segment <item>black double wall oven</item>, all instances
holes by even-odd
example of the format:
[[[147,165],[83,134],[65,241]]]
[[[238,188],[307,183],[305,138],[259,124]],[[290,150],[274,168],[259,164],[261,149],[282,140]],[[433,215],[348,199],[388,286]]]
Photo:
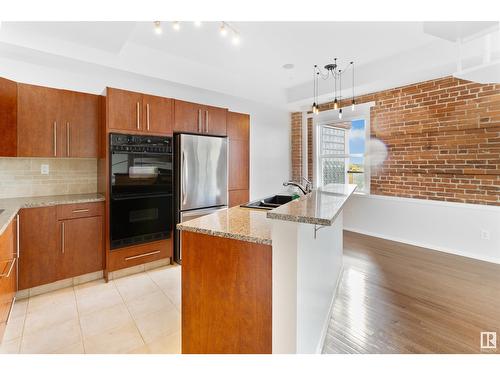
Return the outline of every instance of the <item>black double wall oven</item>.
[[[111,250],[133,245],[170,238],[172,234],[173,224],[173,196],[174,191],[173,170],[173,143],[171,137],[110,134],[110,238],[110,244]]]

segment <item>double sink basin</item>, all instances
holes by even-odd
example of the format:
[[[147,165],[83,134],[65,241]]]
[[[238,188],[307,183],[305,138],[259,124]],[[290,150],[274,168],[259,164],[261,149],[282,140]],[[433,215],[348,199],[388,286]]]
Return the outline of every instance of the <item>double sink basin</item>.
[[[239,207],[251,208],[258,209],[271,210],[289,202],[293,200],[293,195],[274,195],[269,197],[254,201],[242,205]]]

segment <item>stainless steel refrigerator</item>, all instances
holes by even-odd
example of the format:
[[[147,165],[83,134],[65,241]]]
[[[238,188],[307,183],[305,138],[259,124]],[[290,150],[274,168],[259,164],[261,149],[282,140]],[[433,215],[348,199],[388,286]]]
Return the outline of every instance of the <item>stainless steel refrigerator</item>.
[[[228,140],[224,137],[219,137],[185,134],[177,134],[175,152],[176,158],[175,178],[176,182],[176,223],[183,222],[227,208],[228,200]],[[175,230],[175,237],[174,258],[176,262],[181,263],[182,257],[182,245],[179,231]]]

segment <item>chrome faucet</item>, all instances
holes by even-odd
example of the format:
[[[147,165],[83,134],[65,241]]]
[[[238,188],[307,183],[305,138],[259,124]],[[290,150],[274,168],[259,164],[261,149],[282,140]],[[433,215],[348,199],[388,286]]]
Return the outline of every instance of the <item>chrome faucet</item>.
[[[302,178],[306,181],[306,185],[304,186],[298,183],[291,181],[285,182],[284,181],[283,186],[294,186],[300,189],[304,195],[305,195],[311,192],[312,188],[312,185],[310,181],[303,177]]]

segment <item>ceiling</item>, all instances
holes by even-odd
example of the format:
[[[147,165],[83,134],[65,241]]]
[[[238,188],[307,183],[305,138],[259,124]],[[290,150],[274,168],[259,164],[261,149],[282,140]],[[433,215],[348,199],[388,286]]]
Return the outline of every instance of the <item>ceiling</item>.
[[[498,23],[490,22],[229,22],[241,34],[241,44],[234,46],[229,37],[223,38],[218,31],[220,24],[215,22],[205,22],[198,28],[191,22],[182,22],[180,31],[174,31],[170,22],[162,22],[163,34],[154,34],[153,22],[3,22],[0,31],[0,50],[6,53],[16,46],[29,50],[119,69],[262,102],[281,107],[296,108],[308,104],[312,93],[312,68],[315,63],[322,67],[337,56],[341,66],[354,60],[356,68],[356,92],[360,94],[450,74],[456,70],[457,58],[457,39],[466,40],[486,32],[498,30]],[[475,45],[466,50],[465,57],[471,59],[481,56],[483,45]],[[320,95],[327,101],[330,89],[324,82],[320,87]],[[493,53],[500,49],[500,42],[495,35]],[[283,64],[293,64],[295,68],[288,70],[283,68]],[[350,78],[344,85],[350,88]],[[24,58],[29,60],[29,54],[23,53]]]

